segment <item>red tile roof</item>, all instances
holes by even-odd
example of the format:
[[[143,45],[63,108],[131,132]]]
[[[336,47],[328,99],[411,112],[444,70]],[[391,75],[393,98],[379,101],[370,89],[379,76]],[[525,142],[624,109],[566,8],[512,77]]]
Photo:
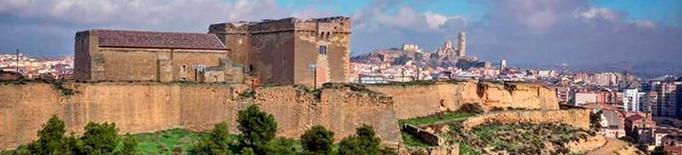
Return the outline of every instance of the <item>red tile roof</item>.
[[[98,36],[98,42],[100,47],[116,47],[139,48],[160,48],[183,49],[198,49],[221,50],[228,50],[225,46],[214,34],[196,33],[165,32],[134,31],[120,30],[91,30],[90,32]]]
[[[632,115],[625,118],[632,121],[643,119],[644,117],[638,114],[636,114]]]

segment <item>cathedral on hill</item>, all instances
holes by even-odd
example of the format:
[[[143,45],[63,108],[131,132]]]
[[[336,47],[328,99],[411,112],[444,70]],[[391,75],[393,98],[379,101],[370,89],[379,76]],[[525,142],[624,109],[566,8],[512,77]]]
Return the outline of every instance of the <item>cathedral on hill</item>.
[[[438,48],[436,51],[436,55],[441,58],[445,58],[446,57],[452,59],[457,59],[466,57],[466,36],[465,32],[460,32],[458,36],[458,43],[456,47],[455,46],[454,47],[452,42],[448,40],[444,43],[443,47]]]

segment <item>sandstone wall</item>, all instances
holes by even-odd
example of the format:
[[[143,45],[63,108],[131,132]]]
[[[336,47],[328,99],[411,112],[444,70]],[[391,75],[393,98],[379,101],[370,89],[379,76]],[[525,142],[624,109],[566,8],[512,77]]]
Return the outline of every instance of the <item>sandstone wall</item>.
[[[355,128],[362,124],[371,124],[386,143],[396,144],[402,141],[390,98],[371,95],[342,88],[323,89],[319,98],[315,95],[290,86],[258,89],[254,99],[239,99],[237,92],[244,87],[213,84],[114,83],[68,83],[69,87],[80,93],[70,96],[63,96],[49,84],[31,83],[23,85],[0,85],[0,149],[12,148],[36,139],[36,133],[51,115],[55,114],[65,121],[69,131],[78,134],[83,132],[83,127],[89,122],[114,122],[122,133],[135,133],[155,131],[172,128],[183,128],[196,131],[204,131],[212,128],[213,124],[223,121],[229,121],[232,132],[236,133],[236,112],[252,104],[259,104],[262,110],[273,114],[279,125],[278,136],[296,138],[311,126],[321,124],[334,131],[339,139],[354,133]]]
[[[573,109],[569,110],[527,110],[505,111],[487,113],[482,115],[470,118],[463,122],[462,125],[465,130],[470,130],[479,125],[492,122],[501,123],[563,123],[580,129],[589,130],[589,124],[590,120],[589,116],[590,112],[589,110],[581,109]]]
[[[479,94],[482,100],[481,104],[485,108],[489,109],[496,108],[509,108],[532,109],[554,110],[559,109],[558,100],[556,96],[556,92],[552,89],[547,88],[541,84],[523,83],[503,83],[505,84],[498,83],[484,82],[479,84],[478,91],[483,92]]]
[[[556,110],[560,108],[554,90],[546,88],[539,84],[515,83],[510,83],[506,84],[485,82],[479,83],[475,81],[466,81],[464,82],[439,82],[429,85],[408,85],[404,86],[398,85],[378,85],[368,86],[369,89],[375,91],[383,93],[393,98],[397,117],[400,119],[404,119],[430,115],[445,110],[455,111],[465,104],[480,104],[484,110],[488,110],[496,108],[514,108]]]
[[[439,112],[441,106],[452,111],[456,111],[461,105],[470,103],[473,104],[481,102],[481,100],[477,93],[477,84],[474,82],[463,82],[458,84],[448,83],[438,83],[431,85],[422,85],[400,86],[386,85],[368,86],[369,90],[377,91],[392,97],[394,101],[394,108],[399,119],[404,119],[430,115]]]

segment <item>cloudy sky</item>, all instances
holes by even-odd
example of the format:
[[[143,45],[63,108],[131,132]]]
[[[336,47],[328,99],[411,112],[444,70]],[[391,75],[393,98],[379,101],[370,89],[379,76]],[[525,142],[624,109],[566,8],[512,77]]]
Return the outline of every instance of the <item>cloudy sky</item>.
[[[162,31],[206,32],[209,24],[228,21],[249,20],[258,20],[266,18],[300,17],[349,16],[353,19],[352,54],[356,55],[382,48],[399,47],[403,42],[415,43],[428,50],[434,49],[448,39],[454,40],[459,31],[468,32],[469,53],[494,62],[504,57],[511,63],[526,64],[602,64],[606,62],[661,62],[682,65],[682,1],[678,0],[403,0],[298,0],[294,1],[256,0],[0,0],[0,52],[13,52],[16,48],[33,55],[72,55],[74,35],[77,31],[96,28]]]

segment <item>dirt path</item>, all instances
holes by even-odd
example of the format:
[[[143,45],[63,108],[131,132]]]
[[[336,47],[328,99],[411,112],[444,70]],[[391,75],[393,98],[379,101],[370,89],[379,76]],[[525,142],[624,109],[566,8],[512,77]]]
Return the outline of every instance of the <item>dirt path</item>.
[[[617,151],[621,150],[628,145],[627,143],[621,140],[611,138],[607,138],[607,141],[605,145],[596,149],[586,153],[586,155],[605,155],[616,154]]]

